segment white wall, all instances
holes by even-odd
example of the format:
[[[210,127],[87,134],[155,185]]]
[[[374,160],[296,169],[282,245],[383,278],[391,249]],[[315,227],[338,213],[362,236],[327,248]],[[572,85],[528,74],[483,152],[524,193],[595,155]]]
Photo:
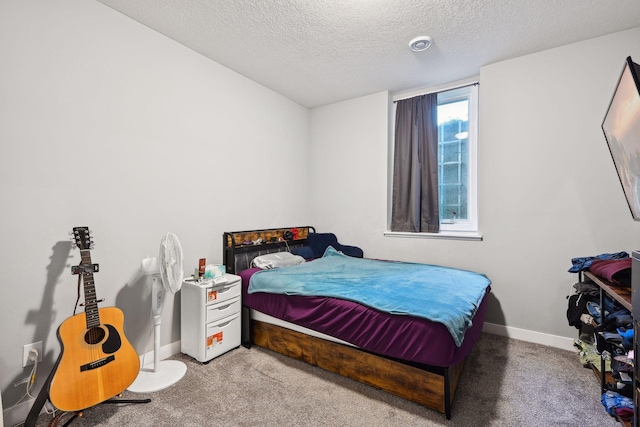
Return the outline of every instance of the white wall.
[[[482,242],[383,237],[387,216],[386,189],[388,167],[387,124],[382,123],[390,109],[388,94],[382,93],[314,109],[311,113],[311,133],[310,222],[324,231],[333,230],[345,244],[358,244],[364,248],[366,256],[447,265],[486,273],[493,281],[488,321],[517,336],[567,347],[577,335],[566,319],[567,297],[577,276],[566,272],[572,266],[570,258],[640,248],[640,224],[632,221],[600,126],[626,57],[640,58],[640,28],[631,30],[486,66],[481,69],[480,87],[479,200],[480,229],[484,237]]]
[[[626,56],[640,57],[640,28],[484,67],[481,71],[480,166],[480,226],[485,241],[467,242],[386,237],[389,93],[384,92],[309,111],[98,3],[79,0],[0,1],[0,196],[3,206],[0,222],[0,256],[3,276],[0,306],[3,345],[0,349],[0,385],[5,408],[13,406],[24,392],[12,384],[29,373],[21,367],[22,344],[43,340],[46,355],[38,383],[39,387],[61,351],[54,334],[59,324],[72,313],[76,295],[76,279],[68,270],[80,260],[65,239],[71,227],[87,225],[94,230],[96,247],[91,254],[102,270],[95,276],[99,299],[124,309],[126,334],[141,354],[150,341],[149,280],[138,273],[140,258],[157,253],[160,237],[169,230],[181,237],[188,272],[201,256],[220,263],[222,231],[303,224],[336,232],[343,242],[362,246],[367,256],[442,264],[486,272],[494,282],[489,321],[495,324],[571,339],[576,330],[566,325],[566,296],[575,277],[567,272],[571,257],[637,248],[640,224],[632,222],[599,126]],[[169,297],[164,311],[162,346],[179,340],[179,297]],[[266,176],[282,183],[263,193],[252,191],[262,186]]]
[[[481,71],[481,124],[480,197],[483,202],[480,211],[486,251],[500,261],[491,272],[501,309],[491,312],[490,320],[500,322],[502,316],[507,325],[575,338],[575,330],[567,325],[565,296],[575,276],[566,272],[573,257],[625,250],[630,252],[640,246],[640,224],[633,222],[625,200],[600,126],[627,55],[640,59],[640,28],[630,30],[484,67]]]
[[[61,322],[72,314],[76,297],[76,276],[71,275],[69,266],[79,264],[79,251],[70,252],[67,232],[75,226],[89,226],[94,232],[96,247],[90,254],[101,270],[95,277],[98,298],[105,298],[104,306],[117,305],[125,312],[125,333],[140,354],[151,341],[149,278],[139,274],[140,259],[158,253],[161,236],[170,230],[178,235],[183,246],[186,272],[191,272],[201,256],[212,262],[221,262],[222,231],[306,224],[308,110],[141,25],[98,2],[78,0],[0,1],[0,201],[0,256],[2,271],[0,318],[2,328],[0,352],[0,386],[5,409],[14,405],[24,392],[23,386],[16,388],[13,383],[29,374],[21,365],[23,344],[44,341],[44,357],[36,393],[61,351],[54,333]],[[168,296],[164,309],[161,345],[179,341],[179,297]],[[281,183],[260,192],[266,176]]]
[[[344,243],[365,246],[369,257],[378,251],[378,239],[386,224],[387,151],[388,147],[388,110],[389,96],[387,91],[311,110],[310,145],[309,223],[315,226],[318,232],[335,232]]]

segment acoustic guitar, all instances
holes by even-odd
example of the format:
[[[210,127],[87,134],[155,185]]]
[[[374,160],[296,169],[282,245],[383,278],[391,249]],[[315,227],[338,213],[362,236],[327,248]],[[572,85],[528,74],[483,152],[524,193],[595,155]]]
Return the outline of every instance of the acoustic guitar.
[[[73,316],[62,322],[57,331],[57,335],[61,346],[61,353],[49,389],[49,398],[52,404],[61,411],[71,412],[85,409],[110,399],[125,390],[136,379],[139,369],[139,359],[138,354],[126,338],[123,331],[124,321],[123,311],[115,307],[98,308],[93,273],[98,271],[98,264],[92,264],[90,254],[91,238],[87,227],[75,227],[73,231],[75,242],[81,253],[81,265],[72,267],[73,274],[80,274],[83,282],[85,312]]]

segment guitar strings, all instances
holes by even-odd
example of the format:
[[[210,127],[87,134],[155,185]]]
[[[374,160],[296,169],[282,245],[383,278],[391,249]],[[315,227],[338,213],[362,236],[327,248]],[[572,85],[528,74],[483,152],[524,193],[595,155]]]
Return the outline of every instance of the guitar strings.
[[[79,274],[78,276],[77,291],[77,297],[74,308],[73,313],[73,315],[75,315],[79,303],[80,297],[81,288],[82,274]]]
[[[98,346],[96,346],[97,340],[100,336],[98,329],[102,330],[102,328],[96,327],[92,327],[87,324],[87,330],[81,340],[88,347],[92,362],[103,356],[99,350]],[[84,284],[84,273],[80,273],[78,276],[77,293],[77,297],[73,313],[75,315],[79,305],[79,301],[81,296],[81,292],[82,284]],[[87,308],[86,303],[86,294],[85,297],[85,317]],[[97,311],[97,305],[96,308]]]

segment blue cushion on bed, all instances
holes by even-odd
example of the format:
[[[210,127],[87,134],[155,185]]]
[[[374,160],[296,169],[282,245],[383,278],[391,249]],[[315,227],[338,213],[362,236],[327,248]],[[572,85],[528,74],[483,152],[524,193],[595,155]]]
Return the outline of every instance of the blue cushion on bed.
[[[304,246],[300,247],[292,248],[291,251],[292,254],[301,256],[307,260],[310,260],[314,258],[314,254],[312,248],[308,246]]]
[[[310,247],[313,253],[313,258],[322,257],[327,247],[331,246],[346,255],[354,257],[363,258],[363,251],[358,247],[339,244],[337,238],[334,233],[310,233],[307,238],[307,246]],[[299,254],[300,255],[306,258],[306,256]]]

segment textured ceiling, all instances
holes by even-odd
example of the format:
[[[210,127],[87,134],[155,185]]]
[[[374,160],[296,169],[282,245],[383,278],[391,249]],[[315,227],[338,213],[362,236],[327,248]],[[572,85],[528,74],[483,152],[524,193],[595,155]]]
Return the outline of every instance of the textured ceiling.
[[[478,75],[481,66],[535,52],[623,30],[640,26],[640,0],[308,0],[98,0],[106,5],[233,70],[307,107],[315,107],[386,90],[395,92],[436,85]],[[430,35],[434,42],[428,50],[417,53],[409,50],[407,42],[419,35]]]

